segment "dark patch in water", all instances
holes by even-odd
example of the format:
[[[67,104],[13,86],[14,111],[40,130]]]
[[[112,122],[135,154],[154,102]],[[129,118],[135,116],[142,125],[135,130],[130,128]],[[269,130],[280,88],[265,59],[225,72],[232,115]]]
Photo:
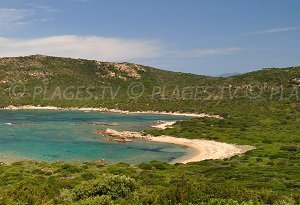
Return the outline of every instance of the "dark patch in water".
[[[62,156],[58,155],[54,155],[56,154],[52,155],[51,154],[47,155],[43,155],[43,156],[57,159],[58,158]]]
[[[135,149],[136,151],[136,149],[144,151],[157,152],[164,152],[160,150],[163,148],[143,148],[131,147],[127,147],[127,149]]]
[[[169,161],[173,161],[177,159],[176,157],[171,157],[167,160]]]

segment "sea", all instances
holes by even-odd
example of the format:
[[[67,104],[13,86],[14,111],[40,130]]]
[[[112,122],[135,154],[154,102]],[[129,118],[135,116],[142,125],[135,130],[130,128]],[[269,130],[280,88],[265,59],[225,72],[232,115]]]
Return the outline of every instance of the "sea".
[[[167,162],[173,162],[191,152],[188,148],[173,144],[161,143],[146,141],[137,141],[124,143],[112,142],[107,142],[106,137],[94,134],[97,130],[109,128],[121,131],[142,131],[146,129],[151,129],[151,125],[159,121],[185,120],[190,117],[153,114],[126,114],[102,112],[69,111],[55,110],[0,110],[0,162],[10,162],[28,160],[54,162],[58,161],[71,162],[84,162],[98,160],[104,160],[113,163],[123,162],[126,163],[141,163],[156,160]]]

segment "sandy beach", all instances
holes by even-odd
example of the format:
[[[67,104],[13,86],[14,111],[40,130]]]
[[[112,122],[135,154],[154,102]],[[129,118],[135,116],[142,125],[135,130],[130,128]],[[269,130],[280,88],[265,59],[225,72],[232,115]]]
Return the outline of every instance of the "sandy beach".
[[[219,142],[215,141],[198,139],[190,139],[180,138],[168,136],[160,136],[158,137],[151,137],[150,139],[151,141],[167,143],[175,144],[185,146],[193,149],[194,151],[193,153],[175,160],[174,162],[184,163],[185,164],[190,162],[194,162],[206,160],[211,159],[224,159],[228,158],[245,153],[250,150],[255,148],[248,145],[238,145]]]
[[[153,128],[164,130],[168,128],[170,128],[178,121],[163,121],[159,122],[151,126]]]
[[[114,130],[109,128],[96,134],[112,137],[114,139],[111,141],[124,142],[129,142],[135,140],[147,140],[155,142],[164,143],[168,143],[182,146],[187,147],[192,149],[193,151],[192,153],[177,159],[173,163],[185,163],[201,161],[211,159],[224,159],[229,158],[233,156],[242,154],[254,148],[253,146],[247,145],[238,145],[219,142],[210,140],[196,139],[190,139],[180,138],[169,136],[160,136],[156,137],[151,135],[145,135],[141,132],[119,131]]]
[[[108,112],[126,114],[149,114],[168,115],[180,116],[195,117],[209,117],[223,119],[223,117],[219,115],[211,115],[204,113],[184,113],[180,112],[152,111],[129,111],[117,109],[99,108],[83,108],[75,107],[65,108],[50,106],[34,106],[30,105],[18,106],[13,106],[11,105],[6,107],[0,108],[0,110],[72,110],[96,112]]]

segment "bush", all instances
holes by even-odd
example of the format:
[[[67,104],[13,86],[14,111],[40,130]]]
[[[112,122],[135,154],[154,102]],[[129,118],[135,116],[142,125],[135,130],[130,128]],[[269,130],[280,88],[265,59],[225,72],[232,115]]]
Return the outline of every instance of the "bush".
[[[241,203],[237,201],[230,199],[211,199],[207,202],[200,203],[200,205],[259,205],[259,203],[251,202],[253,201],[245,202],[241,202]]]
[[[60,192],[60,197],[62,201],[66,203],[70,203],[72,202],[74,198],[74,194],[72,193],[73,192],[67,189],[62,189]]]
[[[268,139],[264,139],[262,142],[262,143],[267,144],[272,144],[272,141]]]
[[[87,172],[89,173],[84,173],[80,176],[85,180],[91,180],[96,178],[96,176],[92,173]]]
[[[165,170],[173,168],[172,165],[169,164],[169,163],[157,161],[152,161],[148,164],[150,165],[148,168],[151,166],[153,170],[153,168],[154,168],[158,170]]]
[[[134,179],[125,176],[113,175],[105,175],[101,177],[101,178],[89,181],[88,182],[84,182],[75,188],[74,193],[75,200],[80,200],[98,196],[107,195],[111,197],[113,199],[115,199],[119,197],[124,197],[128,196],[128,194],[134,191],[136,187],[136,183]]]
[[[63,168],[61,169],[70,173],[77,173],[83,170],[79,167],[77,166],[79,165],[75,165],[64,163],[66,164],[63,164],[61,168]]]
[[[279,149],[281,150],[290,151],[292,152],[293,151],[297,151],[297,146],[292,145],[290,146],[283,146]]]
[[[256,157],[256,162],[259,162],[257,163],[262,162],[263,162],[263,159],[259,157],[257,159]]]
[[[98,196],[90,198],[85,199],[78,202],[80,203],[77,204],[82,205],[109,205],[113,204],[113,202],[110,196],[104,195],[100,196]]]

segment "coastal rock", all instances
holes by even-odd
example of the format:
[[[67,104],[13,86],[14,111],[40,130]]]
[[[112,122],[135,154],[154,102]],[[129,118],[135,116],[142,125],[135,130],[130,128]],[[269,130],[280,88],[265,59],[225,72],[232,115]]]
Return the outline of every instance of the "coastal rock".
[[[172,128],[172,124],[173,125],[178,121],[158,121],[157,124],[150,126],[153,128],[161,129],[164,130],[168,128]]]
[[[108,137],[110,137],[105,140],[106,141],[112,142],[113,141],[122,143],[131,142],[134,140],[147,140],[148,138],[148,136],[143,134],[144,133],[137,132],[123,131],[119,131],[108,128],[104,130],[102,129],[95,132],[98,135],[102,135]]]

